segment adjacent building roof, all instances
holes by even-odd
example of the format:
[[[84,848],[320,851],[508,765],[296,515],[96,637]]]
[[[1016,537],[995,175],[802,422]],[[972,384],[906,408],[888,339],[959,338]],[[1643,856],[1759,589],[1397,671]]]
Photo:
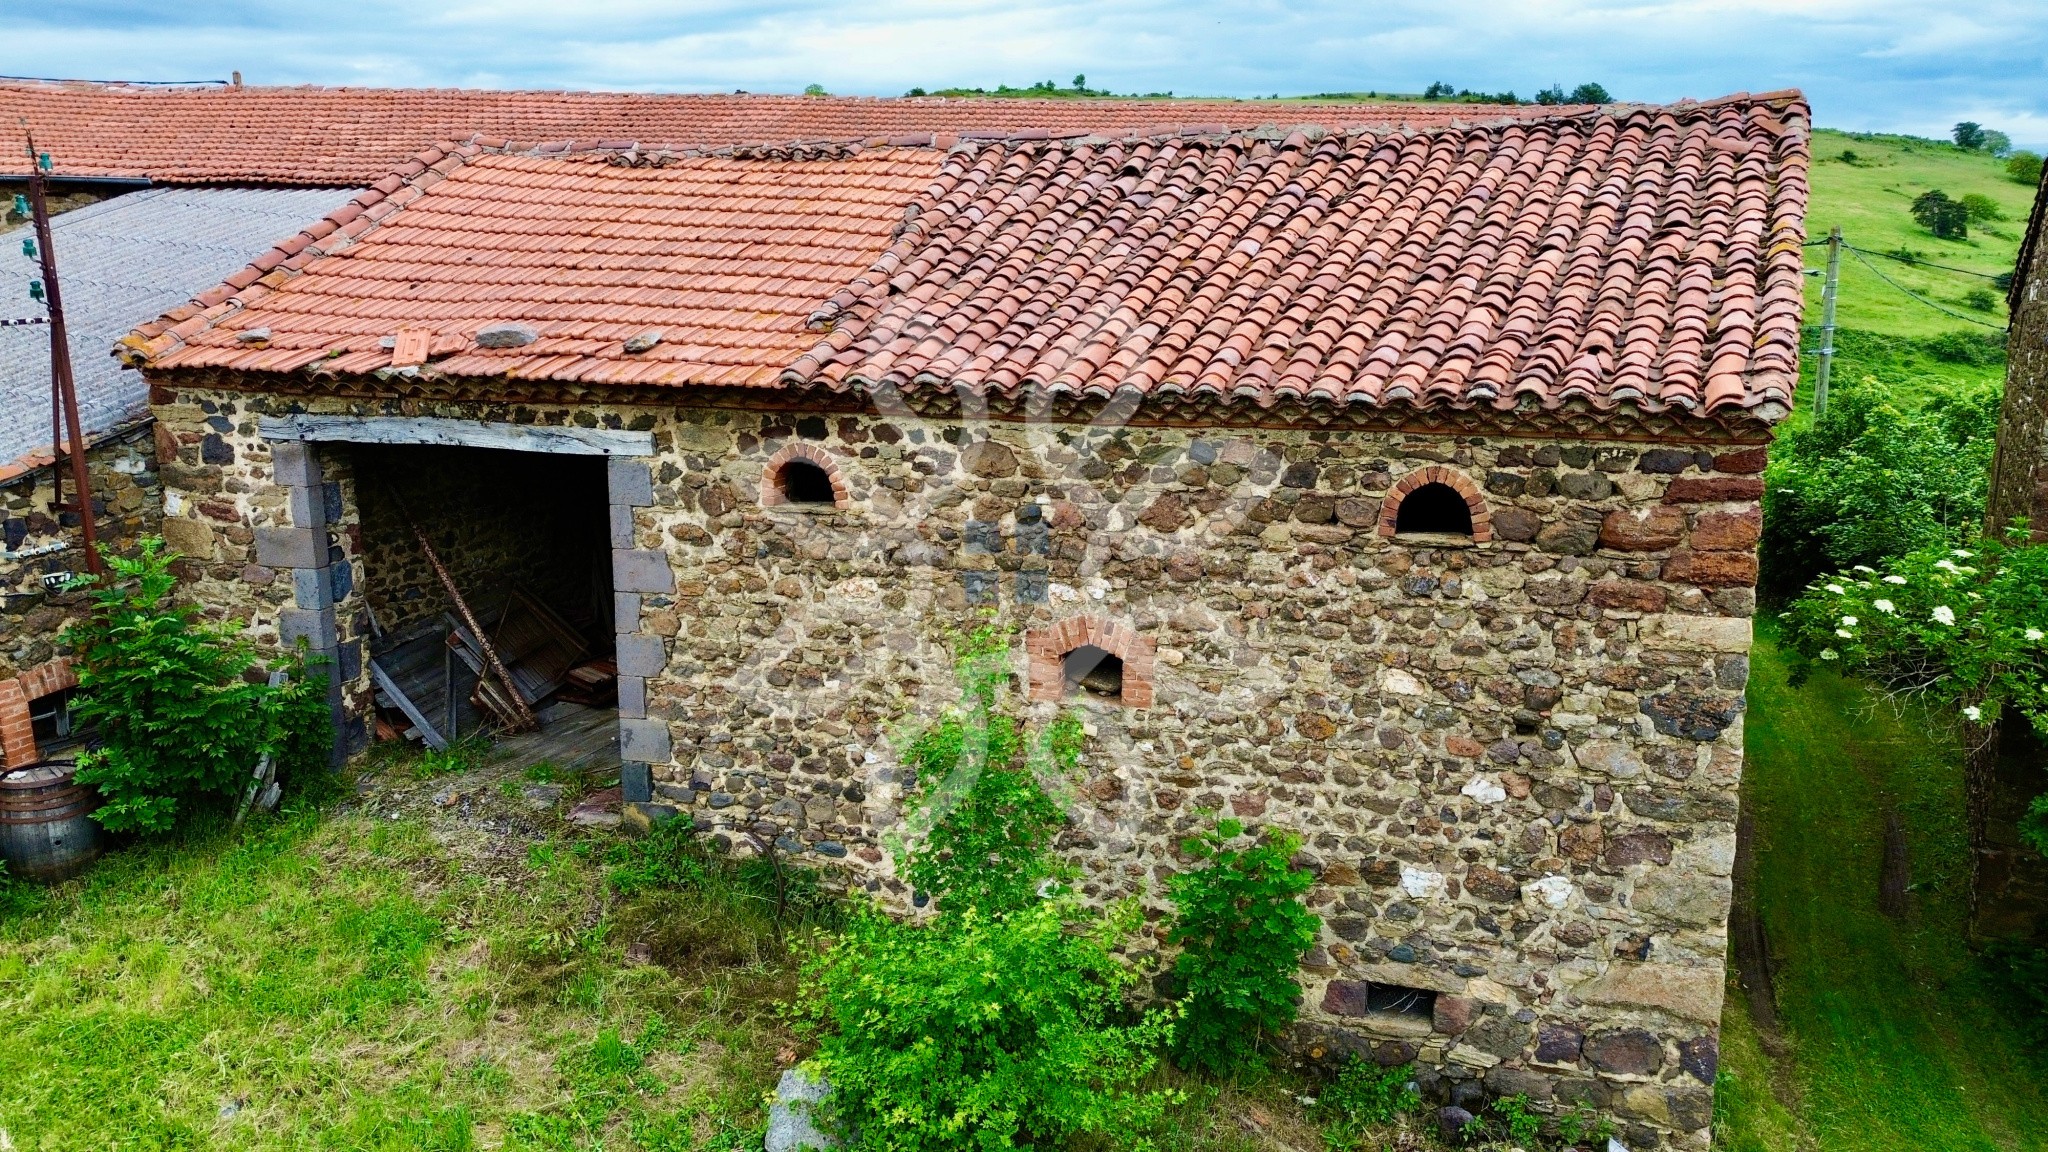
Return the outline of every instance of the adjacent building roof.
[[[475,143],[432,152],[208,294],[127,338],[132,354],[160,368],[330,374],[387,370],[617,384],[929,389],[1145,396],[1158,404],[1613,411],[1776,420],[1788,410],[1797,376],[1808,110],[1795,92],[1662,107],[1613,107],[1459,128],[1001,140],[670,157],[602,151],[559,157],[493,155]],[[477,332],[501,323],[528,324],[539,338],[518,348],[480,347]],[[663,338],[650,352],[627,352],[624,340],[650,329]]]
[[[82,422],[89,438],[138,415],[146,406],[146,387],[137,372],[125,370],[107,352],[133,326],[187,299],[193,286],[226,275],[346,198],[350,192],[325,189],[166,189],[149,189],[61,214],[51,220]],[[0,480],[48,459],[51,430],[49,330],[46,326],[0,326]],[[16,240],[31,234],[25,225],[8,233],[0,257],[10,265],[0,276],[0,285],[11,285],[9,317],[41,316],[43,307],[27,299],[25,284],[39,274],[34,260],[20,253]]]
[[[1550,109],[1446,104],[1309,103],[1296,101],[882,98],[300,87],[156,86],[0,81],[0,123],[26,126],[54,157],[59,175],[146,178],[159,183],[225,182],[343,186],[369,184],[430,143],[476,136],[532,142],[638,142],[647,147],[860,139],[912,132],[1003,136],[1062,132],[1147,133],[1190,126],[1211,132],[1316,123],[1332,128],[1368,124],[1428,127],[1508,116],[1540,116]],[[24,174],[26,160],[15,151],[0,150],[0,174]]]

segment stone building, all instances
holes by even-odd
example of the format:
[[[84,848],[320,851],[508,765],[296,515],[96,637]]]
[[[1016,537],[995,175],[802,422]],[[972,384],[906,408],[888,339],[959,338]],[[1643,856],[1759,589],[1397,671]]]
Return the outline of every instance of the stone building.
[[[163,503],[157,476],[156,443],[143,380],[108,354],[114,342],[135,325],[188,298],[193,284],[228,274],[312,217],[344,202],[352,190],[211,188],[149,188],[147,180],[83,181],[68,177],[55,182],[50,200],[74,377],[99,542],[118,554],[157,530]],[[27,763],[66,742],[66,692],[76,683],[60,638],[86,605],[85,593],[64,590],[70,575],[85,570],[78,513],[56,509],[55,473],[62,467],[65,504],[74,500],[71,475],[52,450],[50,328],[20,323],[0,326],[0,765]],[[41,319],[44,307],[25,296],[27,280],[40,275],[39,263],[18,247],[32,232],[25,218],[10,211],[0,215],[0,288],[15,302],[3,319]],[[0,204],[11,204],[14,188],[0,176]]]
[[[2002,725],[1969,755],[1968,813],[1973,851],[1972,929],[1979,937],[2048,939],[2048,863],[2019,839],[2020,821],[2034,797],[2048,791],[2048,760],[2037,738],[2025,724]],[[2024,517],[2034,543],[2048,541],[2048,250],[2044,250],[2044,216],[2048,216],[2048,178],[2044,178],[2026,227],[2008,295],[2007,374],[1987,501],[1987,530],[1997,533]]]
[[[1765,450],[1796,382],[1808,112],[1795,92],[1420,129],[931,139],[706,151],[453,145],[428,151],[226,283],[124,340],[167,436],[165,525],[200,602],[268,643],[303,641],[332,658],[347,751],[368,740],[365,652],[435,596],[407,539],[425,535],[468,577],[550,587],[567,603],[608,593],[590,644],[616,653],[627,797],[675,805],[732,847],[770,844],[892,901],[907,898],[886,849],[906,796],[890,733],[951,703],[949,635],[986,613],[1019,629],[1014,675],[1034,709],[1081,708],[1091,734],[1081,777],[1056,783],[1072,820],[1060,843],[1093,897],[1133,894],[1158,915],[1177,840],[1224,811],[1303,834],[1325,936],[1303,961],[1302,1055],[1420,1061],[1433,1099],[1524,1092],[1542,1108],[1585,1103],[1617,1117],[1629,1146],[1708,1146]]]

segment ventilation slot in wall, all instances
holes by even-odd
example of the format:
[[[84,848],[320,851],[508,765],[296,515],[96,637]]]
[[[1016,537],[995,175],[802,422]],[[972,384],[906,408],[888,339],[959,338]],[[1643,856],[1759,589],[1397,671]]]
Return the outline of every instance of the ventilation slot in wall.
[[[1395,530],[1397,536],[1415,535],[1435,538],[1471,540],[1474,534],[1471,512],[1464,497],[1450,486],[1439,482],[1432,482],[1417,488],[1403,499],[1398,509]]]

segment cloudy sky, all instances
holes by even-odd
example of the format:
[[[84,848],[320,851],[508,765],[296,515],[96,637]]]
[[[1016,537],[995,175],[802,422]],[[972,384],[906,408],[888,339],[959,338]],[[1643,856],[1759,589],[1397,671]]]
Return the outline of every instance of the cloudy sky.
[[[816,82],[834,93],[896,95],[913,86],[991,86],[1086,75],[1091,86],[1138,92],[1241,96],[1359,90],[1418,91],[1432,81],[1528,96],[1551,83],[1601,82],[1619,99],[1657,101],[1795,86],[1807,90],[1822,126],[1938,135],[1963,118],[2006,130],[2020,144],[2048,145],[2048,3],[2043,0],[1449,0],[1092,0],[1028,4],[930,0],[488,0],[357,0],[296,3],[226,0],[12,0],[0,5],[0,74],[159,80],[224,78],[239,69],[247,82],[631,89],[796,91]]]

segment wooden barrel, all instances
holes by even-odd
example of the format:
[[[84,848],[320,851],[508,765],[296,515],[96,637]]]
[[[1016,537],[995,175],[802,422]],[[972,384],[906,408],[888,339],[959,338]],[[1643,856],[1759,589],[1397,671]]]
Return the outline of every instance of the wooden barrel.
[[[98,855],[97,828],[90,815],[99,800],[96,791],[73,781],[74,764],[64,761],[48,761],[12,768],[0,768],[0,857],[13,877],[50,882],[66,879],[84,870]]]

